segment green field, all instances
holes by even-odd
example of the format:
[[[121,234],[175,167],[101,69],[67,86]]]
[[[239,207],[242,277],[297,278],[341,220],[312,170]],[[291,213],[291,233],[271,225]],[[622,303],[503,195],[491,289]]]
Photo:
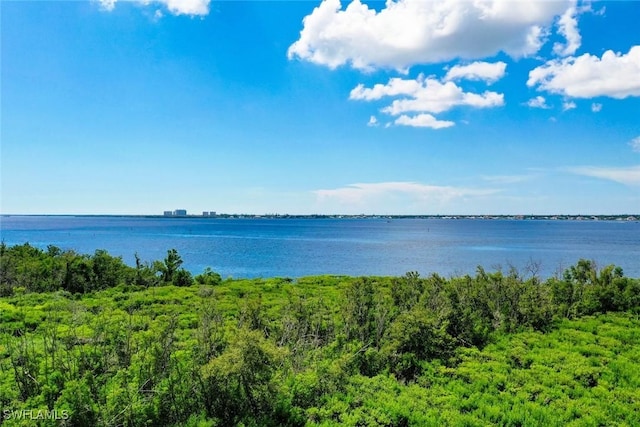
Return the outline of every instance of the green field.
[[[542,280],[531,273],[478,271],[474,276],[446,278],[409,273],[401,277],[321,277],[226,280],[209,270],[195,277],[180,268],[180,255],[170,250],[165,260],[128,266],[101,250],[89,256],[49,248],[46,252],[26,245],[0,247],[0,425],[148,426],[171,425],[212,426],[300,426],[304,425],[367,426],[566,426],[640,426],[640,280],[625,277],[620,269],[610,266],[599,269],[590,261],[581,260],[561,277]]]

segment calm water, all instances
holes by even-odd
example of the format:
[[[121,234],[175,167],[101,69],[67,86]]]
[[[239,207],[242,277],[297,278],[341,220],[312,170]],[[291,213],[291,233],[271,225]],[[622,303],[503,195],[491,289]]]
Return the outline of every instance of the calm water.
[[[184,266],[193,273],[201,273],[207,265],[225,277],[297,277],[322,274],[369,275],[401,275],[408,271],[418,271],[424,275],[434,272],[447,276],[474,272],[478,264],[490,271],[512,265],[524,271],[527,264],[534,262],[540,265],[539,274],[545,277],[553,275],[582,258],[595,260],[600,266],[612,263],[622,266],[627,276],[640,277],[640,223],[621,221],[552,221],[408,219],[238,219],[102,217],[8,216],[0,219],[0,238],[8,245],[28,243],[45,249],[50,244],[84,253],[92,253],[97,249],[105,249],[113,255],[121,256],[128,264],[133,265],[136,251],[144,261],[163,259],[168,249],[177,248],[184,261]]]

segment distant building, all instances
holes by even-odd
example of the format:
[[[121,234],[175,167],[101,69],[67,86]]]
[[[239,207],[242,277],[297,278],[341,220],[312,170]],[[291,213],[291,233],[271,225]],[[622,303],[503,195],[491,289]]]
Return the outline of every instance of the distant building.
[[[207,217],[209,216],[209,212],[207,211],[203,211],[202,214],[203,217]]]
[[[173,216],[178,216],[176,217],[183,216],[187,216],[187,211],[183,209],[177,209],[173,211]]]
[[[164,211],[162,216],[169,217],[173,216],[173,212],[171,211]]]
[[[215,217],[217,215],[216,211],[210,211],[209,214],[210,217]]]

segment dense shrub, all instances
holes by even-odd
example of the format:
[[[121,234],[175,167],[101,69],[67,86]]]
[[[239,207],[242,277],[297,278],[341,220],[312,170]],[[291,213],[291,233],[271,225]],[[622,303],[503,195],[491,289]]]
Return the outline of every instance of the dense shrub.
[[[55,410],[68,415],[66,425],[204,425],[287,426],[310,425],[491,425],[640,424],[640,408],[636,396],[640,381],[636,367],[640,361],[640,323],[634,315],[640,312],[640,280],[623,276],[622,270],[611,265],[598,270],[591,261],[581,260],[561,277],[542,281],[535,277],[525,279],[516,272],[488,272],[478,267],[476,274],[448,279],[435,275],[424,278],[413,272],[397,278],[324,276],[298,279],[224,280],[209,268],[194,278],[182,266],[180,255],[171,249],[164,260],[128,266],[103,250],[88,256],[52,247],[42,251],[27,244],[10,247],[0,245],[0,410]],[[14,419],[5,419],[2,426],[25,425]]]

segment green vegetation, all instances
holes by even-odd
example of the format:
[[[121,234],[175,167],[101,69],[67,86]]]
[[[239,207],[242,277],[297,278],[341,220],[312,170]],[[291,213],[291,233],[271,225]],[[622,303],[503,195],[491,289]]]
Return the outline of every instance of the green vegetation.
[[[591,261],[581,260],[560,278],[523,277],[517,272],[487,272],[479,267],[475,275],[446,279],[437,275],[424,278],[413,272],[401,277],[320,277],[225,280],[209,269],[194,277],[182,268],[179,254],[171,249],[164,260],[148,263],[137,258],[134,268],[101,250],[87,256],[50,247],[45,251],[26,245],[9,247],[0,245],[0,425],[143,426],[174,425],[197,426],[429,426],[452,425],[559,426],[640,425],[640,279],[626,278],[621,270],[611,265],[598,270]]]

